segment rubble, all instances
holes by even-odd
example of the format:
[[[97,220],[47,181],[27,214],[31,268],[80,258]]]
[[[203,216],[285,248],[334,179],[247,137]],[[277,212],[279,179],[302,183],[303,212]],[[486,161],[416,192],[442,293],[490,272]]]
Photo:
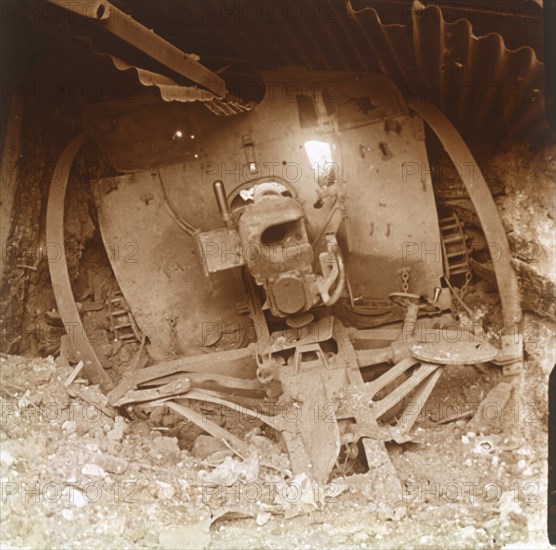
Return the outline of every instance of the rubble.
[[[507,382],[501,382],[490,390],[485,398],[479,405],[468,425],[468,430],[486,434],[500,432],[505,408],[512,394],[512,385]]]
[[[208,546],[210,542],[210,530],[211,521],[209,517],[208,519],[188,525],[172,527],[161,531],[159,538],[160,547],[166,550],[179,550],[186,547],[195,550],[205,550]]]
[[[542,504],[543,463],[533,448],[527,451],[503,434],[490,434],[491,449],[475,452],[486,436],[472,434],[464,421],[427,427],[427,444],[398,445],[392,459],[404,482],[404,513],[382,509],[367,475],[339,476],[326,485],[315,484],[306,476],[291,477],[284,450],[257,427],[244,436],[253,453],[242,459],[210,436],[203,435],[196,446],[198,454],[181,449],[179,439],[158,434],[151,420],[112,419],[101,413],[87,431],[62,429],[70,421],[70,410],[80,414],[88,404],[75,397],[62,401],[59,418],[52,422],[40,422],[40,416],[24,417],[31,401],[41,406],[43,394],[60,395],[68,371],[54,372],[47,383],[36,386],[24,375],[33,366],[52,368],[49,361],[1,357],[2,384],[10,385],[19,380],[23,387],[12,396],[2,396],[1,466],[4,502],[0,513],[3,541],[11,545],[37,548],[77,544],[92,548],[137,546],[171,548],[261,546],[274,539],[276,546],[301,546],[309,534],[313,546],[372,546],[372,541],[388,540],[397,546],[422,539],[424,546],[453,545],[454,536],[483,545],[489,540],[526,541],[528,528],[539,539],[544,511]],[[262,490],[259,498],[241,491],[256,485]],[[439,404],[447,394],[440,385],[433,399]],[[17,416],[7,405],[19,401],[24,403]],[[26,502],[19,491],[24,481],[28,485]],[[436,536],[426,539],[428,529],[437,524]],[[469,440],[467,445],[453,441],[456,434]],[[364,529],[358,519],[363,509],[367,519]],[[49,483],[52,492],[52,498],[42,489]],[[94,389],[90,387],[83,394],[90,396]],[[494,378],[491,388],[500,388]],[[494,514],[499,520],[487,522]],[[424,413],[421,422],[430,422]],[[456,480],[466,484],[449,485]],[[147,525],[161,525],[153,530]]]
[[[201,434],[195,441],[192,451],[192,453],[196,458],[205,459],[216,453],[223,451],[232,454],[234,453],[220,440],[212,436]]]

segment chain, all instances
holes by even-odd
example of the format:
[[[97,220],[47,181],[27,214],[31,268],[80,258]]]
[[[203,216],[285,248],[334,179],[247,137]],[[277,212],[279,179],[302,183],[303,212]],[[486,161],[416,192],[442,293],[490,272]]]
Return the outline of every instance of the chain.
[[[454,316],[458,316],[463,306],[466,310],[470,317],[473,318],[473,314],[465,305],[463,300],[468,293],[468,288],[472,278],[472,274],[469,264],[466,269],[464,285],[459,289],[452,287],[451,288],[453,294],[456,299],[452,301],[452,312]]]
[[[402,292],[407,293],[409,292],[409,280],[411,268],[402,268],[398,270],[398,272],[401,276],[402,282],[401,288]]]
[[[469,265],[468,264],[465,276],[465,281],[461,288],[459,292],[460,298],[463,298],[462,299],[466,296],[468,292],[468,288],[472,278],[472,273]]]

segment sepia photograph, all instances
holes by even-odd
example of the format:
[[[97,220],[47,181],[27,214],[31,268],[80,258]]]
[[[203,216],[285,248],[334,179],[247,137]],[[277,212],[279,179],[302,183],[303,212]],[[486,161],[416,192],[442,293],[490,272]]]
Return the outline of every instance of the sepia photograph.
[[[556,0],[0,0],[0,166],[0,549],[160,549],[164,550],[269,549],[548,549],[556,547],[556,60]]]

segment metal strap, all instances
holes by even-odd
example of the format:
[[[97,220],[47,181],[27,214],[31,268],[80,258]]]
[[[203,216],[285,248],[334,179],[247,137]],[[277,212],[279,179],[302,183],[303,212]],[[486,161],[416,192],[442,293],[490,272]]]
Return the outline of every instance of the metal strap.
[[[512,259],[511,251],[499,213],[488,186],[480,170],[474,172],[475,177],[468,179],[462,178],[464,184],[478,216],[487,241],[498,248],[499,258],[493,265],[501,301],[505,333],[515,335],[516,325],[520,322],[522,314],[521,310],[517,277],[511,263]],[[466,143],[446,116],[439,110],[431,104],[413,98],[408,100],[408,104],[434,131],[454,164],[458,166],[472,165],[478,166]],[[490,253],[494,257],[494,249]]]
[[[50,186],[48,201],[46,221],[46,239],[48,244],[56,243],[62,252],[61,257],[55,261],[49,261],[50,276],[58,310],[71,343],[77,354],[84,363],[84,370],[91,382],[100,385],[103,390],[110,390],[113,386],[112,381],[102,366],[92,346],[87,337],[76,305],[71,286],[66,257],[64,239],[64,218],[65,196],[71,168],[76,155],[85,139],[85,134],[81,133],[68,144],[62,153],[54,170]]]

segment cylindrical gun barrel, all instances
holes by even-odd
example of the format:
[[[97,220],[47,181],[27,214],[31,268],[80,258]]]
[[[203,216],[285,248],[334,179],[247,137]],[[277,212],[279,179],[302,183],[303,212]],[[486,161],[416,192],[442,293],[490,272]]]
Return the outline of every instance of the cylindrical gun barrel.
[[[228,227],[232,226],[230,210],[228,205],[224,183],[220,180],[216,180],[213,184],[213,188],[218,208],[221,216]]]

